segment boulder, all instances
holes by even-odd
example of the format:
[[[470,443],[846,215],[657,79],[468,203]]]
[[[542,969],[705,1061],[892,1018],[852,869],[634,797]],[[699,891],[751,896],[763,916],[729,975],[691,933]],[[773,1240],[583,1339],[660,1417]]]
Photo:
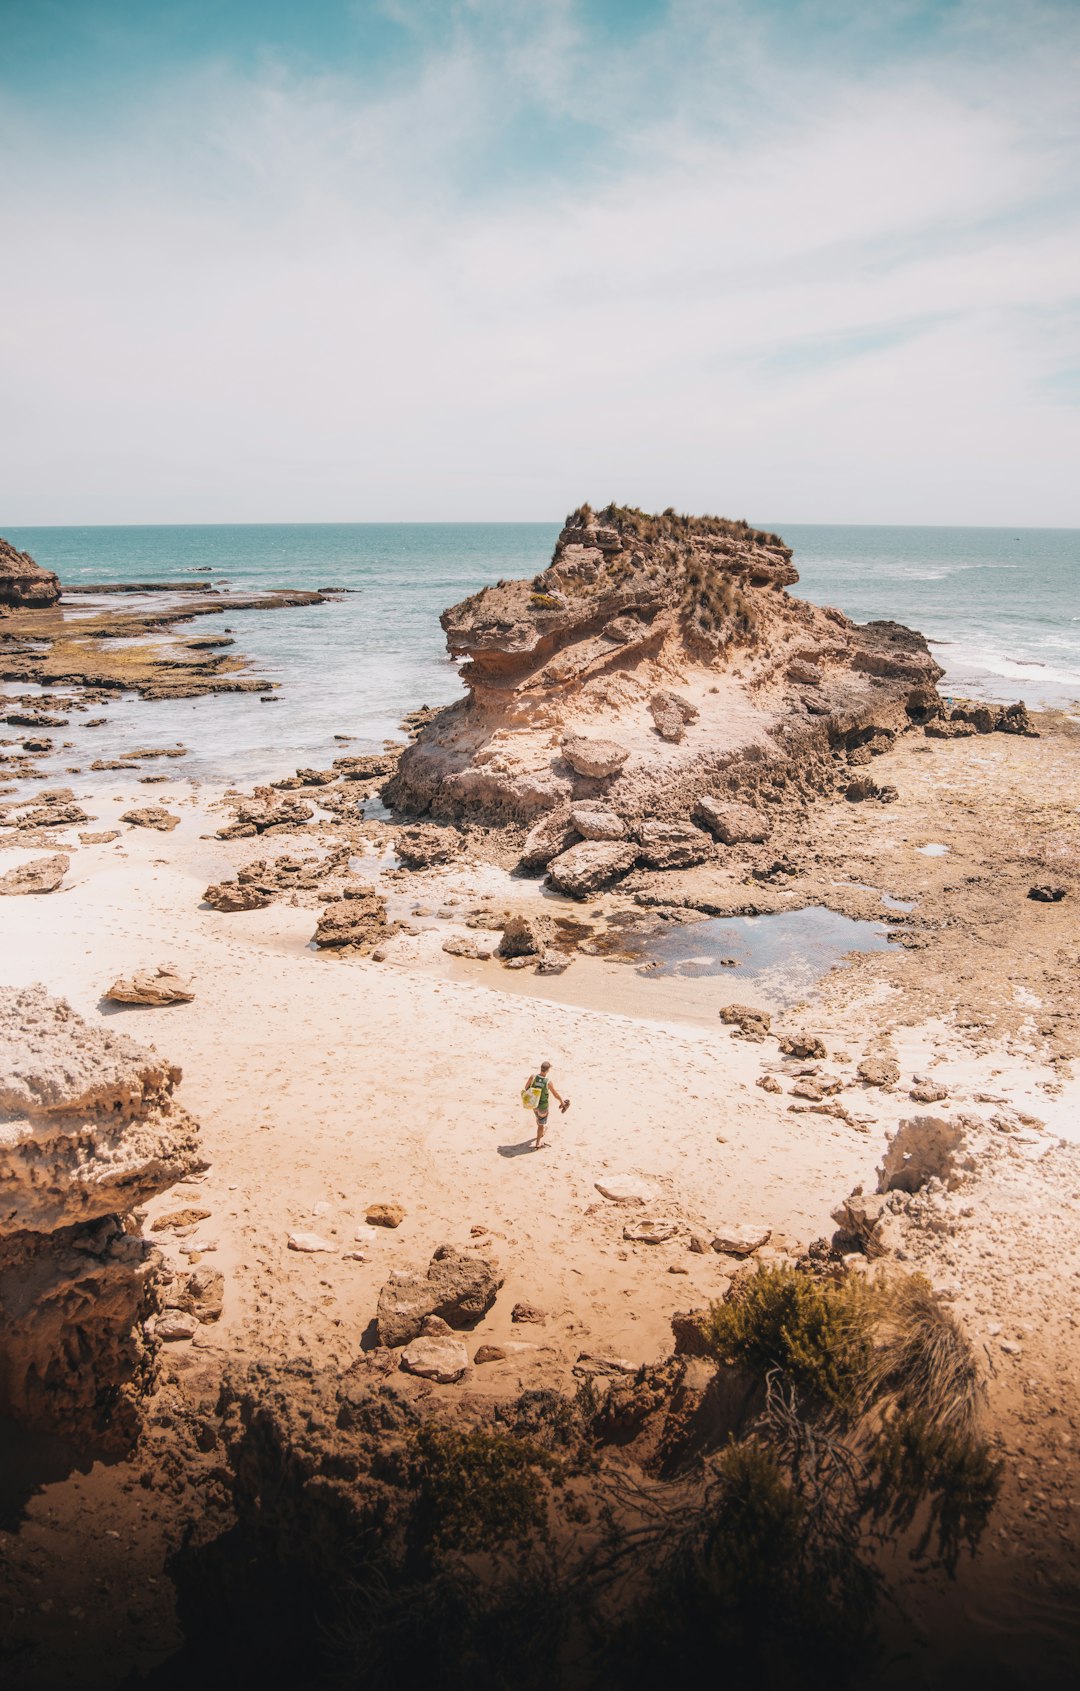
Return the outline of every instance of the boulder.
[[[543,951],[551,933],[551,924],[549,919],[543,916],[524,915],[518,914],[511,917],[505,921],[497,950],[499,956],[503,958],[538,955]]]
[[[552,886],[572,897],[587,898],[613,883],[633,867],[638,857],[638,847],[629,842],[582,841],[548,863],[548,872]]]
[[[712,1240],[712,1248],[719,1253],[741,1257],[747,1257],[769,1242],[773,1230],[762,1225],[754,1224],[724,1226],[716,1232]]]
[[[761,1008],[735,1003],[721,1007],[720,1018],[725,1024],[737,1027],[743,1037],[760,1043],[769,1032],[771,1025],[771,1014]]]
[[[461,854],[463,847],[463,838],[455,828],[422,824],[402,829],[397,835],[394,848],[400,863],[408,869],[422,869],[448,863]]]
[[[659,690],[650,696],[649,709],[657,732],[661,738],[671,742],[678,742],[683,739],[687,725],[697,719],[699,712],[696,707],[678,695],[666,690]]]
[[[569,735],[562,741],[562,752],[564,757],[578,775],[596,779],[607,779],[620,771],[630,756],[629,750],[611,739],[595,739],[580,735]]]
[[[570,811],[570,820],[573,828],[583,840],[608,841],[625,839],[627,832],[626,824],[616,813],[610,810],[576,807]]]
[[[535,824],[526,837],[519,862],[520,867],[528,871],[536,871],[546,868],[550,861],[564,852],[579,840],[579,833],[572,819],[572,813],[568,808],[554,810]]]
[[[160,831],[172,831],[179,823],[181,819],[159,806],[149,806],[130,810],[123,814],[120,820],[134,826],[144,827]]]
[[[962,1155],[964,1132],[962,1123],[926,1115],[902,1119],[887,1145],[882,1164],[878,1170],[878,1193],[896,1190],[912,1193],[919,1190],[932,1178],[940,1179],[948,1188],[959,1184],[962,1173],[970,1164],[970,1159]]]
[[[237,880],[208,885],[203,895],[204,902],[217,911],[231,913],[260,909],[269,906],[272,901],[271,895],[250,884],[244,884]]]
[[[750,806],[740,802],[720,800],[710,795],[702,795],[694,807],[694,817],[722,843],[729,845],[744,843],[763,843],[767,838],[771,828],[767,818]]]
[[[50,606],[59,600],[61,592],[59,578],[55,573],[39,566],[29,553],[19,551],[6,540],[0,537],[0,605],[16,609],[36,609]]]
[[[53,892],[59,888],[70,866],[70,860],[65,854],[56,854],[51,856],[34,859],[0,875],[0,895],[41,894]]]
[[[371,886],[361,883],[347,889],[344,897],[328,904],[318,917],[314,939],[315,947],[369,951],[393,931],[386,918],[386,899]]]
[[[469,1367],[469,1357],[464,1344],[451,1336],[419,1336],[407,1344],[401,1355],[400,1368],[407,1373],[442,1384],[455,1384],[464,1377]]]
[[[369,1206],[365,1214],[365,1219],[368,1225],[392,1229],[399,1227],[405,1218],[406,1212],[401,1204],[390,1202],[379,1202]]]
[[[713,854],[713,844],[708,835],[692,824],[651,821],[641,824],[637,831],[642,858],[648,867],[658,870],[682,869],[700,863]]]
[[[437,1315],[455,1329],[473,1326],[491,1307],[504,1280],[495,1261],[444,1245],[434,1253],[426,1274],[393,1274],[380,1291],[376,1315],[380,1344],[399,1347],[418,1336],[428,1315]]]
[[[861,1060],[857,1067],[858,1078],[866,1085],[882,1088],[892,1087],[899,1080],[900,1074],[899,1064],[892,1057],[872,1056]]]
[[[118,978],[103,996],[109,1001],[154,1007],[194,1001],[195,995],[188,982],[181,977],[172,965],[163,965],[154,970],[138,971],[131,976]]]
[[[795,1032],[779,1036],[780,1049],[784,1054],[800,1059],[824,1059],[827,1055],[827,1050],[822,1040],[817,1036],[802,1032]]]

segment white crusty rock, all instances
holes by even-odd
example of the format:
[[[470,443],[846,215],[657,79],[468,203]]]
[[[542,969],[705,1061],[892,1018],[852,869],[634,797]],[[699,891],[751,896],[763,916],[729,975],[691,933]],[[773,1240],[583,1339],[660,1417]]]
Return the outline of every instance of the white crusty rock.
[[[289,1249],[300,1253],[311,1254],[336,1251],[337,1247],[330,1241],[311,1231],[300,1230],[292,1232],[288,1235],[287,1244]],[[204,1244],[200,1249],[206,1249]]]
[[[419,1336],[411,1341],[401,1353],[400,1366],[403,1371],[442,1384],[454,1384],[461,1380],[469,1368],[469,1358],[464,1342],[449,1335],[437,1336]]]
[[[598,808],[575,807],[569,815],[573,828],[584,840],[611,841],[625,839],[627,832],[626,823],[614,811]]]
[[[971,1164],[970,1155],[964,1153],[964,1123],[927,1115],[918,1115],[901,1120],[886,1148],[882,1164],[878,1171],[878,1191],[882,1193],[897,1190],[911,1193],[918,1191],[932,1178],[940,1179],[947,1187],[955,1187]]]
[[[745,803],[721,800],[707,794],[698,799],[694,812],[695,819],[706,828],[722,843],[730,845],[741,843],[761,843],[768,837],[769,821],[759,812]]]
[[[109,1001],[152,1007],[158,1007],[194,1001],[195,995],[189,983],[180,975],[174,966],[166,964],[152,970],[137,971],[130,976],[117,979],[103,996]]]
[[[723,1254],[738,1256],[749,1256],[769,1242],[771,1235],[771,1229],[762,1225],[745,1224],[736,1226],[728,1226],[718,1229],[712,1240],[713,1249]]]
[[[676,1236],[679,1230],[679,1223],[673,1219],[653,1216],[625,1225],[623,1231],[623,1238],[631,1242],[640,1242],[652,1244],[663,1243]]]

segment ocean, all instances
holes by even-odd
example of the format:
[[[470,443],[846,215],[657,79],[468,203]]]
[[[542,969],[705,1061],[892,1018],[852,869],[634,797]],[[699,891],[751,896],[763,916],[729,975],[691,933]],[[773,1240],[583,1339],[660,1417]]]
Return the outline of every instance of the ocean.
[[[145,742],[181,740],[191,748],[184,772],[201,778],[252,781],[280,775],[298,763],[320,764],[345,750],[334,734],[355,736],[354,750],[374,749],[399,733],[401,716],[418,705],[448,703],[462,688],[446,652],[438,616],[444,608],[489,582],[534,574],[548,563],[560,524],[471,524],[455,523],[3,528],[5,536],[67,582],[201,579],[223,589],[338,586],[354,590],[337,603],[274,613],[223,613],[179,632],[209,634],[229,625],[258,675],[282,683],[280,701],[269,707],[250,694],[157,702],[121,699],[109,707],[110,726],[94,743],[106,758],[136,724]],[[817,603],[837,606],[858,621],[889,618],[922,630],[946,672],[943,690],[990,700],[1024,699],[1029,705],[1080,708],[1080,530],[824,526],[763,522],[793,546],[801,581],[795,592]]]

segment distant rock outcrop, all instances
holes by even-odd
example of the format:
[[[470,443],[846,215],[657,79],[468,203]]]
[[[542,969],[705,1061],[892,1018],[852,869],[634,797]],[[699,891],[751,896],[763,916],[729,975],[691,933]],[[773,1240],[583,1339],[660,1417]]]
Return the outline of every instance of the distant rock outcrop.
[[[59,600],[61,592],[59,579],[55,573],[39,566],[30,554],[19,551],[0,536],[0,606],[19,609],[24,608],[36,609],[54,604]]]
[[[0,988],[0,1415],[61,1434],[84,1448],[123,1449],[135,1433],[138,1400],[153,1378],[154,1345],[143,1324],[157,1308],[158,1253],[134,1232],[130,1211],[204,1165],[199,1155],[197,1125],[173,1096],[181,1071],[131,1040],[85,1023],[68,1005],[37,986],[26,989]]]
[[[839,612],[798,601],[786,592],[798,579],[790,549],[777,537],[722,518],[659,515],[613,506],[596,515],[585,505],[566,521],[549,567],[531,581],[500,581],[443,613],[449,653],[459,660],[469,697],[435,714],[404,754],[383,793],[400,811],[444,821],[525,824],[534,829],[522,865],[537,868],[577,843],[572,814],[600,810],[635,834],[644,821],[686,824],[699,802],[707,799],[721,819],[730,802],[755,805],[778,784],[797,802],[834,789],[837,762],[858,761],[866,744],[888,744],[898,730],[939,717],[938,668],[921,636],[892,622],[856,625]],[[724,832],[708,814],[701,818],[723,840]]]

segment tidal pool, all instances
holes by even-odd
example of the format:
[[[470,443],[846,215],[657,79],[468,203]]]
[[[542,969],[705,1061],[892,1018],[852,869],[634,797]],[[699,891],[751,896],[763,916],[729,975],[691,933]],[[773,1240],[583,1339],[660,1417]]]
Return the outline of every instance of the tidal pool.
[[[847,953],[882,951],[888,947],[890,929],[876,922],[855,920],[820,906],[749,917],[725,917],[675,925],[632,938],[626,947],[643,975],[697,978],[723,975],[730,984],[732,1001],[740,998],[744,988],[754,986],[780,1007],[805,999],[829,970],[842,964]]]

